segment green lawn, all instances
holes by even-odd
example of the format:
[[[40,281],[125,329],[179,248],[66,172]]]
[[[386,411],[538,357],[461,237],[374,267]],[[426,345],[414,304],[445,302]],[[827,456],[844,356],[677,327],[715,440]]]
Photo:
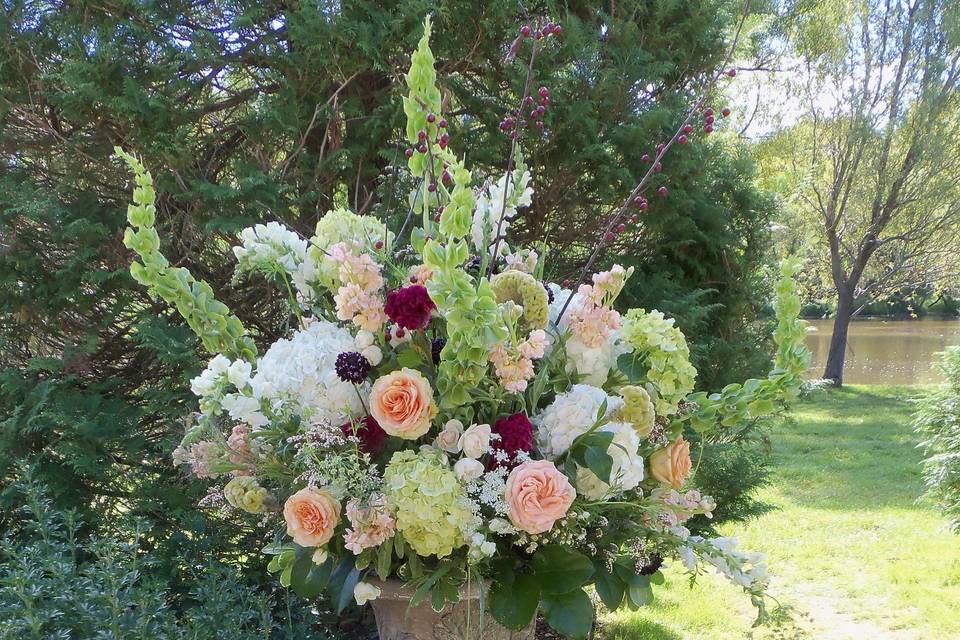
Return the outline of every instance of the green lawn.
[[[737,533],[745,548],[767,552],[773,581],[771,591],[784,607],[775,625],[751,631],[752,609],[739,590],[712,575],[690,589],[681,570],[669,570],[670,586],[657,590],[657,603],[636,613],[623,612],[605,617],[603,640],[775,638],[856,639],[933,639],[960,638],[960,537],[948,532],[945,521],[931,506],[916,503],[922,492],[917,441],[908,424],[917,387],[853,386],[844,389],[818,392],[796,406],[791,419],[777,426],[772,434],[774,479],[762,496],[779,509],[746,525],[732,526],[725,533]]]

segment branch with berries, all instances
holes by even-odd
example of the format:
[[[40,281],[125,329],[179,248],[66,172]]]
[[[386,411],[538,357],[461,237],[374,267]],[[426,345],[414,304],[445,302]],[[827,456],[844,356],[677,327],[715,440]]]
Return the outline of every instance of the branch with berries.
[[[725,76],[732,78],[737,75],[736,67],[730,67],[742,29],[750,9],[750,1],[744,2],[744,8],[725,61],[709,80],[701,94],[689,110],[686,116],[672,136],[667,142],[658,144],[653,158],[648,154],[642,155],[642,160],[652,163],[639,182],[621,204],[609,217],[603,231],[575,282],[564,280],[563,287],[577,289],[592,270],[596,261],[604,248],[614,240],[617,233],[623,233],[627,229],[625,219],[635,223],[639,221],[638,214],[632,214],[628,219],[627,214],[634,207],[641,212],[647,211],[650,203],[645,195],[651,179],[656,174],[662,171],[662,160],[674,143],[681,145],[687,144],[694,129],[693,121],[700,112],[704,115],[703,133],[708,135],[713,132],[715,117],[713,109],[704,106],[721,78]],[[567,299],[556,319],[558,324],[575,296],[570,295]],[[669,190],[664,184],[657,188],[659,198],[666,198]],[[721,112],[722,117],[727,117],[730,113],[729,108],[724,108]]]

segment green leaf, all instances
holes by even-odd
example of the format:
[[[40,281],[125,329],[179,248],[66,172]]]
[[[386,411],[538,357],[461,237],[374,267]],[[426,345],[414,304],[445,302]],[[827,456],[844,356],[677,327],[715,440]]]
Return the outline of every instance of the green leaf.
[[[595,612],[589,597],[581,588],[568,593],[557,595],[545,595],[543,601],[544,616],[548,624],[555,630],[574,640],[583,640],[587,638],[592,630]]]
[[[632,609],[649,604],[653,598],[653,594],[649,584],[643,585],[644,584],[631,583],[627,591],[627,596],[629,601],[632,605]]]
[[[634,352],[628,352],[620,355],[617,360],[617,365],[620,370],[627,378],[630,384],[634,384],[645,380],[647,375],[648,369],[646,361]]]
[[[298,547],[296,551],[296,558],[293,564],[290,585],[295,592],[300,596],[307,599],[316,599],[329,584],[333,563],[332,558],[328,557],[320,566],[314,562],[312,557],[316,549],[311,548]]]
[[[599,448],[605,452],[611,446],[615,434],[608,431],[597,431],[583,437],[579,444],[586,446]]]
[[[554,544],[540,547],[532,558],[532,568],[544,594],[559,594],[571,592],[588,582],[595,572],[592,562],[583,554],[564,546]]]
[[[418,368],[423,364],[423,360],[419,352],[415,349],[409,347],[402,350],[397,354],[397,362],[401,367]]]
[[[646,575],[636,575],[631,569],[619,563],[615,565],[615,569],[618,575],[627,582],[627,601],[628,607],[632,610],[649,603],[653,599],[653,594],[650,587],[651,577]]]
[[[389,576],[392,563],[393,547],[393,539],[391,538],[382,543],[377,550],[377,558],[376,571],[381,580],[386,580]]]
[[[342,612],[352,600],[354,588],[359,580],[360,572],[355,566],[353,555],[348,555],[342,559],[333,572],[330,578],[329,587],[331,601],[338,614]]]
[[[597,593],[606,607],[612,611],[617,609],[622,605],[627,586],[615,573],[608,573],[603,563],[599,561],[595,561],[595,585]]]
[[[584,454],[584,460],[588,468],[602,481],[609,484],[612,471],[613,460],[606,450],[595,447],[588,447]]]
[[[510,629],[519,630],[523,629],[529,625],[535,614],[540,600],[540,585],[536,576],[532,574],[523,574],[517,575],[510,571],[501,573],[493,582],[489,597],[490,610],[495,619],[502,625]]]

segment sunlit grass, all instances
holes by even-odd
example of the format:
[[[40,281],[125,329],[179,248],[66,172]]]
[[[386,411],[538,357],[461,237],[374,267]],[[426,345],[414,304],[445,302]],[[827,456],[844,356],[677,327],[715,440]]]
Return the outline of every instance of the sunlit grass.
[[[749,524],[730,527],[727,533],[738,533],[743,547],[767,552],[774,580],[772,591],[785,607],[785,615],[769,628],[751,630],[752,609],[737,589],[717,579],[703,580],[691,591],[680,571],[669,571],[670,585],[657,591],[658,602],[637,613],[620,613],[607,617],[604,640],[772,638],[960,638],[960,537],[948,532],[945,521],[931,506],[916,502],[923,491],[919,463],[921,455],[908,422],[917,387],[855,386],[822,392],[802,402],[772,434],[774,479],[761,497],[780,508]]]

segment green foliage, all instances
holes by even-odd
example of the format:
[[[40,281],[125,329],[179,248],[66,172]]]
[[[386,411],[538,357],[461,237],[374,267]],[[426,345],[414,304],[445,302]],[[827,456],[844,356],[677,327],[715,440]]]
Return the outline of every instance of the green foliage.
[[[620,297],[624,308],[658,309],[674,319],[689,343],[692,363],[697,370],[698,389],[707,390],[767,373],[770,365],[771,310],[767,302],[773,294],[766,267],[772,262],[770,223],[777,211],[775,199],[757,187],[757,168],[748,149],[722,135],[671,151],[664,163],[664,172],[670,173],[669,196],[665,201],[654,197],[634,236],[629,227],[615,260],[637,268]]]
[[[927,488],[927,494],[940,505],[955,531],[960,533],[960,347],[949,347],[943,354],[942,361],[939,366],[947,381],[946,385],[930,393],[919,401],[913,420],[915,430],[924,439],[921,445],[924,449],[926,457],[923,463],[923,475]]]
[[[529,566],[518,573],[512,560],[506,559],[497,561],[499,565],[494,567],[494,579],[490,594],[490,611],[499,623],[511,629],[522,629],[530,624],[539,605],[542,609],[547,623],[555,630],[570,638],[585,639],[592,628],[594,617],[593,603],[582,587],[594,579],[595,567],[589,558],[568,547],[550,544],[540,547],[533,555]]]
[[[27,481],[17,484],[16,493],[23,503],[16,512],[19,523],[0,540],[0,617],[5,622],[0,628],[0,640],[20,640],[59,637],[84,638],[135,638],[147,640],[209,640],[283,638],[325,640],[332,637],[312,629],[310,609],[299,602],[286,603],[295,617],[285,620],[274,613],[277,603],[267,594],[251,593],[250,586],[237,577],[235,569],[196,560],[174,591],[170,577],[158,570],[158,558],[145,552],[146,538],[137,536],[129,541],[106,538],[81,539],[82,525],[73,513],[54,510],[39,484]]]

